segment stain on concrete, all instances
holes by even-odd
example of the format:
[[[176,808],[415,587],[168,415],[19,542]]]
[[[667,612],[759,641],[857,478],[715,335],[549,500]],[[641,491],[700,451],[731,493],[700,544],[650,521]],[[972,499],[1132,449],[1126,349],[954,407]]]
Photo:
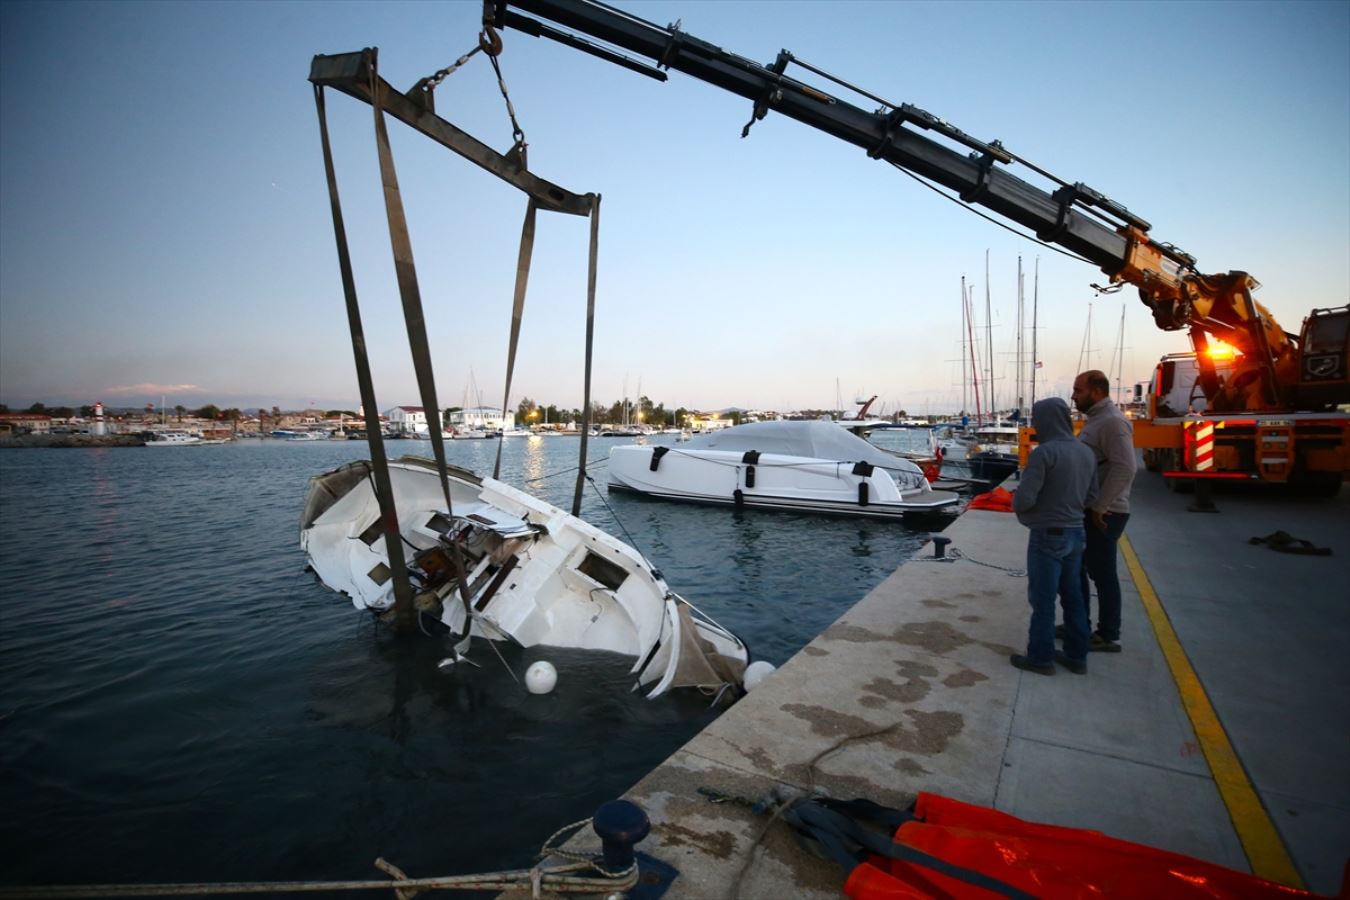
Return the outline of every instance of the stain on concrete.
[[[807,646],[803,648],[802,652],[806,655],[814,657],[820,657],[829,655],[829,651],[824,649],[813,646]]]
[[[901,726],[887,733],[883,738],[886,745],[904,752],[930,756],[942,753],[952,739],[964,729],[964,717],[959,713],[948,711],[926,712],[915,710],[906,710],[905,715],[909,717],[914,726],[912,730]]]
[[[858,699],[859,705],[869,709],[879,709],[885,707],[890,701],[879,696],[863,696]]]
[[[709,856],[724,860],[730,859],[735,849],[736,837],[729,831],[698,831],[674,821],[667,821],[659,825],[664,844],[671,846],[686,846],[696,849]]]
[[[822,633],[821,638],[825,640],[832,640],[845,641],[853,643],[869,643],[891,640],[888,636],[863,628],[843,623],[836,623]]]
[[[924,606],[934,608],[955,609],[956,605],[945,600],[937,599],[926,599],[919,602]]]
[[[900,758],[894,764],[894,768],[903,774],[911,776],[924,776],[931,773],[916,761],[906,758]]]
[[[958,617],[960,621],[971,623],[977,623],[983,621],[983,617],[972,614],[968,614]]]
[[[989,679],[986,675],[968,668],[962,667],[959,671],[949,675],[942,682],[945,686],[954,688],[969,687],[981,681]]]
[[[873,643],[891,641],[908,646],[916,647],[938,655],[945,655],[961,647],[974,644],[985,648],[998,655],[1010,655],[1021,651],[1003,644],[979,641],[945,621],[935,621],[906,623],[889,635],[857,626],[838,623],[826,630],[820,637],[825,640],[839,640],[854,643]]]
[[[782,772],[767,751],[759,746],[749,751],[737,747],[742,754],[754,767],[757,772],[781,780]]]
[[[902,683],[883,678],[876,678],[861,687],[863,691],[893,702],[906,703],[912,703],[920,700],[930,692],[931,688],[929,683],[921,679],[912,679]]]
[[[861,697],[859,701],[862,705],[872,708],[878,708],[877,699],[902,703],[914,703],[920,701],[931,692],[931,684],[927,679],[935,677],[940,673],[935,667],[923,663],[905,660],[896,661],[897,674],[903,678],[903,682],[878,677],[862,686],[862,691],[875,697]]]
[[[781,709],[799,719],[808,723],[813,733],[821,736],[837,738],[863,734],[876,731],[881,726],[864,719],[821,706],[802,704],[784,704]]]
[[[917,623],[907,623],[895,632],[895,640],[906,645],[915,646],[939,655],[944,655],[958,648],[975,642],[973,638],[959,631],[947,622],[936,621]]]

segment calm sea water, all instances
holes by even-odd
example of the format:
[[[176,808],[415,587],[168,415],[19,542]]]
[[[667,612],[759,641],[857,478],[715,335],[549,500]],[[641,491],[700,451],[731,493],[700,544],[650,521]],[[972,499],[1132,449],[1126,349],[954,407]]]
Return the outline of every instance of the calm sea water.
[[[380,878],[370,864],[381,854],[415,876],[444,875],[526,865],[547,835],[621,793],[712,720],[701,698],[672,696],[649,702],[631,693],[625,657],[541,649],[503,651],[518,674],[534,659],[548,658],[561,672],[554,694],[534,697],[518,686],[485,645],[473,648],[482,669],[437,669],[446,649],[439,639],[398,639],[305,573],[297,523],[308,477],[367,455],[364,442],[241,441],[230,446],[0,451],[0,880],[11,883]],[[583,516],[636,545],[664,572],[671,586],[746,639],[757,657],[781,664],[917,550],[922,533],[901,525],[678,505],[603,493],[608,439],[591,441],[593,486],[587,489]],[[575,478],[576,438],[507,440],[502,478],[568,509]],[[451,442],[451,462],[490,475],[496,442]],[[388,449],[430,456],[429,443],[399,442]]]

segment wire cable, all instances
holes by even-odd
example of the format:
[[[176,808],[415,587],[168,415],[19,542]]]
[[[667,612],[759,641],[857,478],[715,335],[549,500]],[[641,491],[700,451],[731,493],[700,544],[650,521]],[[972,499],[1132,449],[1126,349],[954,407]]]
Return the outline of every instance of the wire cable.
[[[972,205],[946,192],[936,185],[896,163],[890,163],[901,172],[932,191],[995,225],[1029,241],[1043,246],[1048,249],[1089,265],[1094,265],[1090,260],[1018,230],[979,210]]]

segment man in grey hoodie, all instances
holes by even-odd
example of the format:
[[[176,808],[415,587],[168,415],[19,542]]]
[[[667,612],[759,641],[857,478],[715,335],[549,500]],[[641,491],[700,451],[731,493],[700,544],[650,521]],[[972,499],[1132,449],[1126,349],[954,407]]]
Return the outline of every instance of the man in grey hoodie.
[[[1084,515],[1097,497],[1096,460],[1090,448],[1075,439],[1068,406],[1060,397],[1039,400],[1032,409],[1032,422],[1039,444],[1030,456],[1013,499],[1013,508],[1020,522],[1030,529],[1027,553],[1028,599],[1032,609],[1026,654],[1010,656],[1012,666],[1039,674],[1054,675],[1056,660],[1076,674],[1085,674],[1088,648],[1088,622],[1080,579],[1085,538]],[[1055,652],[1055,598],[1060,596],[1065,625],[1064,651]]]

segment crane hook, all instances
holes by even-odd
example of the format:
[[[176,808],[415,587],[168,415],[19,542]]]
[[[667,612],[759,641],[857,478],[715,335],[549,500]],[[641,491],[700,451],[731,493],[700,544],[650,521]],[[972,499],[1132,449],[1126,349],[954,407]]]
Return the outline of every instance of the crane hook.
[[[489,24],[485,24],[479,36],[479,45],[482,50],[490,56],[495,57],[499,55],[503,46],[501,38],[493,27]]]

